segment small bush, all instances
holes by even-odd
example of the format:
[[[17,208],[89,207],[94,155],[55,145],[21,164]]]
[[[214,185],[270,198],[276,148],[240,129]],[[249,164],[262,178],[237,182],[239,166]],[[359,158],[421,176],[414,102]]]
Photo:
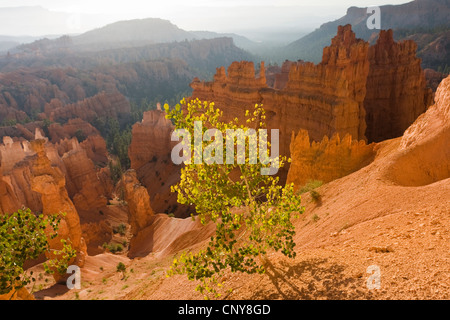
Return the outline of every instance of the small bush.
[[[123,246],[121,244],[117,244],[114,246],[113,244],[112,247],[110,250],[113,254],[117,252],[122,252],[123,250]]]
[[[302,187],[297,191],[300,194],[304,194],[302,193],[310,192],[319,187],[322,186],[323,182],[319,180],[310,180]]]
[[[310,191],[311,196],[314,202],[319,202],[321,200],[321,196],[320,193],[315,190],[311,190],[313,191]]]
[[[123,251],[123,246],[120,244],[109,244],[105,243],[102,245],[103,249],[107,249],[108,250],[112,253],[115,254],[115,253]]]
[[[122,224],[119,225],[113,228],[113,233],[118,233],[122,236],[124,236],[126,232],[126,227],[127,229],[126,225],[122,223]]]
[[[126,272],[126,267],[124,263],[121,262],[120,261],[116,267],[116,272],[124,272],[122,273]]]

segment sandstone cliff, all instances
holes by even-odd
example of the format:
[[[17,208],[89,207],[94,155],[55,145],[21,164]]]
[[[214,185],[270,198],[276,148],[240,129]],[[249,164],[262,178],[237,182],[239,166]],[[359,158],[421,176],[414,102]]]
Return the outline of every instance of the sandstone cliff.
[[[289,154],[289,144],[292,131],[297,131],[301,128],[308,130],[312,140],[320,140],[326,135],[330,136],[336,132],[342,135],[348,133],[358,139],[364,139],[365,125],[365,115],[363,105],[366,80],[369,69],[369,63],[367,59],[368,44],[356,38],[349,25],[343,27],[339,27],[337,36],[332,40],[331,46],[325,48],[322,62],[318,65],[302,62],[286,62],[281,69],[281,74],[275,79],[274,88],[267,88],[264,73],[264,64],[261,64],[260,75],[255,79],[253,63],[245,62],[232,64],[228,69],[228,77],[222,68],[218,69],[213,82],[209,83],[201,82],[197,79],[191,85],[194,90],[191,97],[214,101],[219,108],[223,109],[225,120],[229,120],[235,117],[242,119],[246,109],[257,103],[262,104],[266,110],[268,128],[280,129],[280,153],[285,155]]]
[[[3,180],[2,169],[0,166],[0,214],[11,213],[15,211],[19,206],[18,201],[9,184],[4,181]]]
[[[369,73],[367,79],[367,91],[364,101],[364,107],[367,114],[366,118],[367,128],[366,135],[369,141],[381,141],[391,138],[401,136],[406,129],[411,125],[418,116],[426,111],[427,106],[431,104],[432,94],[431,89],[426,88],[426,80],[421,68],[421,60],[416,57],[417,46],[415,42],[411,40],[399,42],[394,42],[392,30],[381,30],[376,44],[369,48],[368,58],[370,63]]]
[[[101,181],[98,177],[94,164],[88,157],[85,149],[81,147],[76,139],[71,140],[73,148],[62,156],[62,160],[66,169],[66,179],[71,183],[67,185],[67,190],[75,205],[78,209],[86,211],[94,210],[105,206],[107,202],[106,191],[101,183]]]
[[[49,239],[50,248],[58,250],[62,248],[61,239],[66,239],[77,252],[76,260],[72,262],[80,266],[84,264],[87,249],[83,238],[82,237],[79,216],[75,207],[69,197],[65,185],[65,179],[63,173],[57,168],[53,167],[45,152],[45,140],[35,140],[31,142],[32,148],[37,154],[28,160],[32,162],[32,173],[31,186],[32,190],[40,194],[41,196],[44,215],[63,213],[65,214],[61,221],[58,232],[58,236],[54,239]],[[54,255],[50,252],[46,256],[51,259]],[[55,273],[55,279],[59,280],[61,276]]]
[[[317,65],[302,61],[285,63],[273,82],[273,88],[268,87],[262,74],[255,78],[253,64],[248,62],[233,63],[228,69],[228,76],[223,68],[218,68],[213,82],[202,82],[197,78],[190,84],[193,89],[192,98],[213,101],[224,111],[224,121],[237,117],[242,120],[244,111],[256,103],[262,104],[266,110],[268,128],[280,129],[280,153],[288,156],[291,133],[302,129],[306,130],[313,141],[320,141],[326,136],[330,137],[337,133],[342,137],[349,133],[356,140],[378,141],[400,136],[419,114],[424,112],[430,101],[430,93],[420,66],[420,60],[415,57],[416,47],[412,42],[397,43],[393,41],[391,31],[381,33],[378,43],[371,47],[364,41],[356,38],[349,25],[339,26],[337,35],[333,38],[330,46],[324,48],[321,62]],[[261,71],[265,70],[262,63]]]
[[[130,241],[130,250],[134,249],[136,237],[138,236],[139,232],[150,225],[151,219],[154,213],[150,203],[150,198],[146,188],[142,186],[137,178],[135,170],[129,170],[122,175],[121,186],[124,191],[124,198],[127,203],[129,212],[128,217],[128,222],[131,227],[132,238]]]
[[[449,146],[450,134],[450,76],[442,81],[437,90],[435,96],[435,104],[432,106],[413,123],[405,132],[401,140],[399,153],[394,164],[389,167],[386,175],[396,183],[405,186],[424,186],[450,177],[450,150]]]
[[[135,124],[132,129],[132,140],[128,152],[131,163],[131,168],[135,170],[138,179],[147,189],[150,198],[151,206],[156,213],[172,213],[176,216],[189,216],[188,212],[188,208],[177,203],[177,194],[170,192],[170,186],[176,184],[179,180],[181,167],[174,164],[171,159],[171,153],[172,147],[177,143],[171,141],[171,134],[174,128],[171,122],[165,118],[165,112],[160,110],[145,111],[142,122]]]
[[[304,185],[310,180],[319,180],[325,183],[340,178],[360,169],[368,164],[374,159],[375,153],[374,149],[375,143],[368,145],[363,141],[352,140],[352,137],[347,134],[342,140],[337,133],[330,140],[326,135],[321,142],[311,142],[307,130],[300,130],[296,137],[293,132],[290,149],[292,161],[289,170],[287,178],[287,183],[294,183],[295,189]]]

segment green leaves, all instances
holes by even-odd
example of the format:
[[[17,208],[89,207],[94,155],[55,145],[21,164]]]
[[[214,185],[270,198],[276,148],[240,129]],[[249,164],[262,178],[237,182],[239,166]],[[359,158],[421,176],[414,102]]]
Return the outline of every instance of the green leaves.
[[[300,196],[294,194],[293,185],[280,186],[278,177],[267,175],[261,175],[261,168],[265,166],[259,161],[255,164],[250,164],[248,157],[243,164],[238,164],[236,157],[233,164],[196,164],[192,161],[181,169],[181,181],[171,189],[178,194],[178,202],[182,204],[194,204],[200,221],[205,224],[211,220],[216,226],[216,233],[211,239],[206,249],[196,253],[183,253],[178,259],[174,260],[168,276],[175,274],[186,274],[190,280],[198,280],[202,283],[196,289],[207,296],[211,294],[219,297],[220,293],[216,289],[222,288],[221,281],[225,271],[252,273],[264,273],[264,257],[269,250],[278,251],[289,257],[295,257],[294,227],[292,221],[295,215],[303,213]],[[171,119],[177,129],[186,129],[193,137],[195,121],[202,121],[204,132],[208,128],[217,128],[225,138],[227,129],[265,128],[265,112],[261,106],[255,105],[254,112],[246,111],[247,127],[238,124],[238,119],[226,123],[221,121],[222,112],[211,103],[196,99],[188,102],[183,100],[174,109],[165,108],[167,114],[166,118]],[[279,157],[280,168],[286,161],[286,157]],[[237,138],[234,142],[234,147],[237,148]],[[190,147],[194,147],[193,140]]]
[[[56,257],[44,263],[44,270],[49,274],[53,274],[55,271],[62,275],[66,273],[70,263],[76,256],[76,250],[71,246],[70,242],[64,239],[60,239],[63,246],[62,250],[55,250],[49,249],[49,253],[50,251]]]
[[[56,235],[61,218],[61,215],[50,215],[45,217],[42,215],[37,216],[32,213],[30,209],[22,209],[10,215],[6,214],[0,217],[0,294],[5,294],[13,290],[18,290],[33,281],[32,274],[27,274],[23,268],[25,261],[38,258],[38,256],[49,249],[47,236],[53,239]]]

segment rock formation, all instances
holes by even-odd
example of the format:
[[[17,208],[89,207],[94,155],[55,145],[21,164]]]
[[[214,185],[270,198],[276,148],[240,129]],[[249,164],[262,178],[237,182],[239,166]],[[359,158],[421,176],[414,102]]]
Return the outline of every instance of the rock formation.
[[[426,86],[423,73],[420,67],[420,60],[415,57],[416,46],[411,42],[394,43],[391,31],[381,33],[379,41],[372,47],[366,42],[355,37],[350,25],[339,26],[337,35],[333,38],[330,46],[324,48],[322,60],[318,65],[302,61],[294,62],[285,62],[279,75],[275,75],[274,88],[267,87],[264,75],[254,78],[253,64],[248,62],[233,63],[228,69],[228,76],[223,68],[218,68],[213,82],[202,82],[197,78],[190,84],[193,89],[192,97],[215,102],[224,112],[224,121],[236,118],[243,119],[244,112],[256,103],[262,104],[266,110],[268,128],[280,129],[280,154],[289,155],[290,134],[301,129],[307,130],[311,140],[320,141],[326,136],[330,137],[337,133],[342,137],[349,133],[355,140],[382,140],[400,136],[419,114],[425,111],[430,100],[430,93]],[[386,124],[382,124],[380,119],[386,119]]]
[[[17,163],[24,159],[27,156],[35,153],[30,149],[30,145],[28,141],[23,139],[17,139],[13,140],[10,136],[3,136],[3,144],[0,144],[0,156],[1,166],[4,173],[8,173],[14,166]]]
[[[137,178],[135,170],[129,170],[122,175],[121,186],[124,191],[124,199],[127,203],[129,212],[128,221],[131,227],[131,232],[133,237],[130,242],[130,248],[134,247],[134,241],[139,232],[150,225],[151,218],[154,214],[150,202],[150,198],[146,188],[142,186]]]
[[[375,155],[374,149],[375,143],[368,145],[362,140],[358,141],[354,140],[348,134],[341,140],[337,132],[330,140],[326,135],[321,142],[311,142],[307,130],[300,130],[296,137],[293,132],[290,149],[292,161],[289,170],[287,178],[287,183],[294,183],[295,189],[304,185],[310,180],[319,180],[326,183],[347,175],[367,165],[373,160]]]
[[[61,239],[66,239],[78,253],[75,261],[71,262],[81,266],[83,265],[87,250],[86,245],[82,237],[79,216],[75,207],[68,195],[65,185],[65,179],[63,173],[57,167],[53,167],[45,152],[45,140],[35,140],[31,142],[32,149],[37,153],[28,160],[32,162],[32,173],[31,186],[32,190],[40,194],[41,196],[44,215],[48,215],[61,213],[65,213],[60,224],[57,237],[53,239],[49,239],[50,248],[60,250],[62,247]],[[61,276],[55,273],[55,279],[59,280]],[[50,253],[46,256],[51,259],[54,255]]]
[[[0,166],[0,214],[11,213],[18,209],[19,206],[18,201],[9,184],[4,181],[3,180],[2,168]]]
[[[73,119],[69,119],[66,123],[62,125],[58,123],[53,123],[48,126],[48,130],[49,136],[50,141],[54,143],[58,142],[64,139],[69,139],[76,136],[77,132],[81,132],[86,138],[92,135],[100,135],[99,131],[87,122],[79,118],[75,118]]]
[[[108,161],[108,155],[105,141],[98,135],[90,135],[80,144],[76,138],[66,138],[65,135],[74,123],[87,124],[84,128],[96,130],[85,122],[78,119],[61,128],[64,135],[55,143],[48,141],[40,130],[36,130],[35,139],[30,142],[22,138],[3,137],[3,142],[0,146],[0,166],[2,173],[0,180],[0,212],[13,212],[22,207],[29,207],[34,213],[50,212],[54,208],[49,206],[54,200],[56,205],[61,205],[72,213],[71,224],[75,224],[74,228],[78,230],[80,222],[84,225],[82,229],[89,245],[89,250],[95,254],[99,253],[98,247],[110,238],[107,234],[112,232],[111,225],[105,225],[103,213],[106,209],[107,199],[111,198],[114,188],[109,169],[106,165]],[[37,149],[43,148],[45,168],[49,173],[44,175],[39,173],[40,178],[36,178],[35,162],[43,157],[36,152],[36,141],[39,141]],[[42,179],[42,184],[49,185],[48,190],[43,187],[39,190],[40,183],[34,184],[37,179]],[[81,253],[86,245],[82,242],[80,247]],[[61,198],[59,202],[51,197]]]
[[[253,64],[247,62],[235,63],[230,66],[226,77],[223,67],[219,69],[212,83],[206,83],[195,80],[191,85],[194,90],[191,97],[214,101],[219,108],[223,109],[225,121],[236,117],[242,120],[246,109],[257,103],[262,104],[266,110],[268,128],[280,129],[280,153],[285,155],[289,154],[289,141],[292,131],[297,131],[301,128],[308,130],[312,140],[320,140],[326,135],[330,136],[336,132],[342,135],[348,133],[358,139],[364,139],[365,124],[363,102],[365,94],[365,82],[369,69],[369,63],[367,59],[368,44],[356,38],[349,25],[339,28],[337,36],[332,40],[331,46],[325,48],[322,62],[318,65],[301,62],[287,62],[283,65],[281,74],[275,80],[275,88],[267,88],[262,72],[258,78],[249,79],[254,75]],[[263,66],[260,71],[265,72]]]
[[[165,112],[160,110],[152,110],[144,113],[142,122],[135,124],[132,129],[132,141],[128,152],[131,163],[131,168],[135,170],[137,177],[146,188],[150,197],[151,206],[156,213],[172,213],[176,216],[189,216],[188,208],[177,203],[177,194],[170,192],[170,186],[176,184],[179,180],[181,166],[175,165],[171,159],[171,152],[172,148],[177,142],[171,142],[171,134],[174,128],[170,120],[165,118]]]
[[[388,178],[400,185],[407,186],[421,186],[430,184],[450,177],[450,148],[448,147],[450,138],[450,76],[442,81],[437,90],[435,96],[435,104],[432,106],[413,123],[405,132],[400,143],[400,152],[395,162],[389,169],[387,174]]]
[[[78,210],[89,211],[94,211],[106,205],[107,199],[112,190],[112,183],[106,168],[97,169],[93,163],[106,165],[107,157],[106,144],[101,136],[91,136],[80,144],[76,138],[62,140],[55,144],[45,142],[45,150],[46,156],[51,162],[52,166],[56,166],[64,174],[68,193]],[[8,182],[13,193],[21,205],[25,205],[34,211],[42,211],[42,203],[39,194],[35,192],[29,187],[32,176],[32,172],[29,162],[25,161],[27,157],[35,155],[35,151],[32,150],[30,142],[22,139],[13,139],[9,137],[4,137],[3,142],[0,146],[0,163],[4,176],[4,180]],[[42,137],[41,133],[37,131],[36,138]]]
[[[103,207],[107,204],[106,192],[102,185],[100,180],[97,176],[94,164],[88,157],[86,151],[79,145],[77,140],[74,137],[71,141],[73,144],[73,148],[62,156],[62,160],[66,169],[66,178],[68,182],[67,186],[67,190],[75,205],[80,210],[89,211]]]
[[[416,57],[417,46],[415,42],[411,40],[399,42],[394,42],[392,30],[381,30],[376,45],[370,47],[368,55],[370,66],[366,87],[367,91],[364,101],[364,107],[367,114],[366,118],[367,128],[366,135],[369,141],[379,142],[391,138],[401,136],[406,129],[411,125],[418,116],[426,111],[427,106],[431,104],[432,95],[431,90],[426,87],[426,80],[421,68],[421,60]]]
[[[160,110],[152,110],[144,113],[142,122],[134,124],[132,131],[133,139],[129,151],[129,156],[131,163],[131,168],[138,169],[154,159],[166,157],[170,157],[172,143],[171,140],[171,134],[174,128],[170,120],[165,118],[165,112]]]

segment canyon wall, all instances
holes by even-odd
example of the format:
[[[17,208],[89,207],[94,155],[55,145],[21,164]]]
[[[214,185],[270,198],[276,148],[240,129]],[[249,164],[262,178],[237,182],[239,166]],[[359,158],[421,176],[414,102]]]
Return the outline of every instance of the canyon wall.
[[[392,38],[392,31],[381,32],[378,43],[370,47],[368,42],[356,38],[349,25],[339,26],[337,35],[331,40],[331,45],[323,49],[322,61],[318,65],[301,61],[296,62],[286,61],[278,75],[270,74],[270,82],[274,87],[268,87],[265,81],[263,62],[261,66],[259,76],[255,77],[254,65],[250,62],[236,62],[229,66],[227,75],[224,67],[218,68],[213,82],[202,82],[197,78],[190,84],[193,89],[192,97],[215,102],[218,107],[223,110],[225,121],[235,118],[243,119],[244,112],[258,102],[266,109],[268,128],[280,129],[280,154],[289,155],[290,139],[292,132],[297,132],[301,129],[307,130],[311,140],[320,141],[326,136],[331,137],[337,133],[342,137],[349,133],[353,139],[372,142],[397,137],[425,110],[430,101],[430,90],[426,88],[426,82],[420,66],[420,60],[415,57],[416,47],[413,42],[395,43]]]
[[[132,126],[132,139],[128,153],[131,163],[131,168],[135,170],[138,179],[147,189],[153,209],[156,213],[172,213],[178,217],[184,217],[189,216],[189,208],[183,205],[177,204],[177,195],[170,190],[170,186],[175,184],[179,181],[181,166],[174,164],[171,159],[171,155],[172,147],[178,143],[171,141],[171,134],[174,128],[170,120],[165,118],[165,112],[160,110],[152,110],[144,113],[143,121]],[[194,212],[191,208],[190,212]]]
[[[413,186],[424,186],[450,177],[450,150],[449,146],[450,132],[450,75],[440,83],[436,92],[434,105],[429,107],[427,111],[416,119],[416,120],[405,132],[401,140],[399,148],[399,153],[397,157],[386,173],[388,179],[397,184],[410,187]]]
[[[201,82],[196,78],[191,85],[193,89],[192,97],[215,102],[217,106],[223,110],[225,120],[229,120],[235,117],[242,119],[246,110],[252,107],[256,103],[262,104],[266,111],[268,128],[280,129],[280,154],[288,155],[291,133],[302,128],[307,130],[313,140],[320,140],[326,135],[330,136],[336,132],[344,136],[347,132],[357,139],[365,139],[365,115],[363,105],[366,80],[369,70],[369,64],[367,57],[369,44],[356,38],[349,25],[338,28],[338,33],[329,47],[325,47],[322,62],[317,65],[311,63],[286,61],[281,68],[281,73],[275,76],[274,88],[269,88],[265,81],[264,63],[261,63],[259,76],[255,79],[254,72],[254,65],[250,62],[234,62],[228,69],[228,76],[223,67],[218,69],[213,82]]]
[[[348,134],[341,139],[337,132],[330,140],[326,135],[321,142],[310,142],[310,138],[306,130],[300,130],[298,134],[292,134],[291,144],[290,148],[292,161],[289,170],[287,178],[287,183],[294,183],[295,190],[304,185],[310,180],[318,180],[326,183],[344,176],[356,171],[369,164],[375,158],[374,143],[368,145],[362,140],[352,140],[352,137]]]
[[[392,30],[381,30],[376,45],[369,47],[368,56],[370,67],[367,79],[367,91],[364,101],[364,107],[367,114],[366,118],[367,128],[366,135],[369,141],[379,142],[391,138],[401,136],[406,129],[410,126],[419,115],[425,112],[427,108],[432,102],[432,91],[426,87],[425,73],[421,70],[421,60],[416,57],[417,46],[415,42],[410,40],[394,42]]]

